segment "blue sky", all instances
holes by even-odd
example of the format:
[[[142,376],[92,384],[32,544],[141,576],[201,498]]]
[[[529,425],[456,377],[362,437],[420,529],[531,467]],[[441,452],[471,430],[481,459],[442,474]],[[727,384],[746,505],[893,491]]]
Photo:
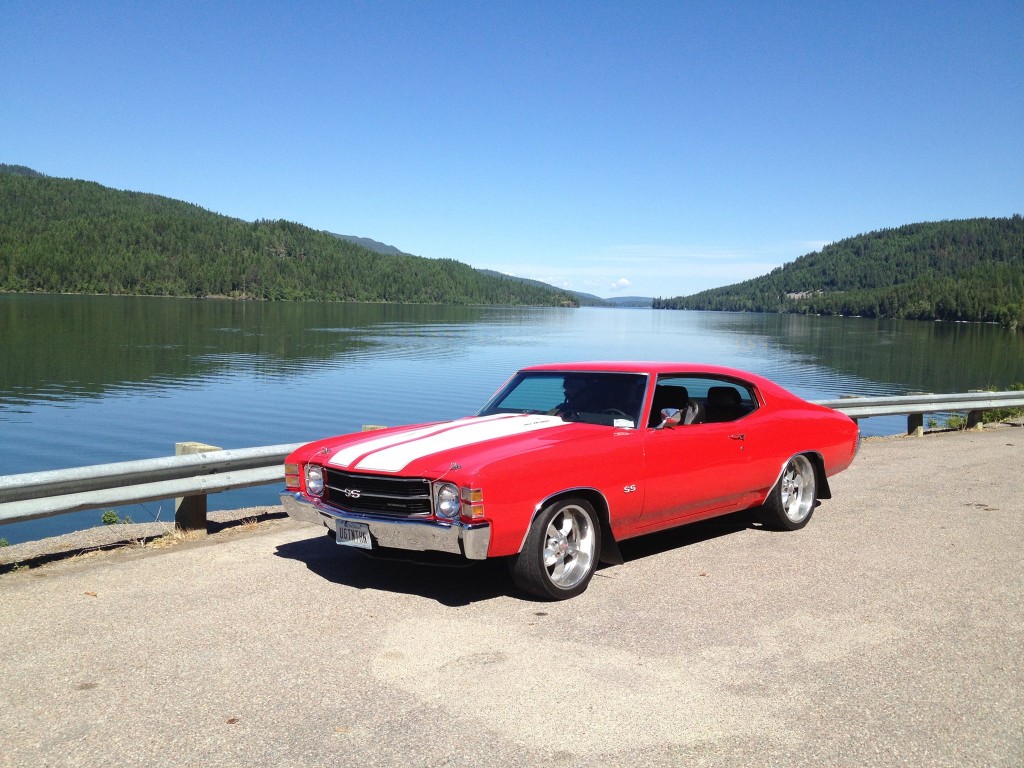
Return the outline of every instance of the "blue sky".
[[[118,188],[158,193],[243,219],[285,218],[323,230],[372,238],[425,257],[453,259],[598,295],[675,296],[754,277],[836,239],[909,222],[1024,213],[1024,1],[1004,2],[308,2],[67,2],[4,0],[0,7],[0,161]]]

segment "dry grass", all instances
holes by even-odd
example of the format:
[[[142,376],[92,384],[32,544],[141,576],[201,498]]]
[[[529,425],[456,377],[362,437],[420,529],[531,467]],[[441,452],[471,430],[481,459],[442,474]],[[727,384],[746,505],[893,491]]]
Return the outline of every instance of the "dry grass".
[[[207,536],[207,532],[200,530],[193,530],[187,531],[171,527],[161,536],[153,539],[143,546],[154,549],[162,549],[175,546],[184,542],[201,540]]]
[[[247,532],[254,532],[260,528],[261,522],[255,517],[250,517],[242,520],[240,524],[240,530]]]

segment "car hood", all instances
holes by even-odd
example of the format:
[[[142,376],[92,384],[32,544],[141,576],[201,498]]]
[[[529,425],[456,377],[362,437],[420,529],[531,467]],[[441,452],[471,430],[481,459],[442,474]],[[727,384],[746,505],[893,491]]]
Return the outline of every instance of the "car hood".
[[[548,443],[553,439],[568,439],[581,425],[568,423],[556,416],[521,414],[500,414],[483,417],[470,417],[453,421],[339,438],[337,443],[325,442],[332,455],[323,462],[327,466],[363,472],[402,473],[419,473],[430,467],[441,466],[448,458],[462,460],[481,453],[508,455],[527,450],[539,442]]]

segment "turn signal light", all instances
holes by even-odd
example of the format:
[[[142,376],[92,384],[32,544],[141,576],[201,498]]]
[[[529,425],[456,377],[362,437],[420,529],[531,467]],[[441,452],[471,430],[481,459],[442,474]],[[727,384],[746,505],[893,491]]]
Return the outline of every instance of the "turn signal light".
[[[300,476],[299,465],[294,463],[288,463],[284,465],[284,476],[286,488],[298,490],[300,487],[299,478]]]
[[[462,517],[469,519],[476,519],[483,518],[485,514],[484,510],[482,489],[468,488],[462,488],[462,495],[463,502],[462,509]]]

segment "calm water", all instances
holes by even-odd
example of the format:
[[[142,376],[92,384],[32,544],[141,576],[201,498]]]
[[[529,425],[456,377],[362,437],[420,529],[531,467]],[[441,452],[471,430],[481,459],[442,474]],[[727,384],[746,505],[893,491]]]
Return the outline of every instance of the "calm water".
[[[592,359],[690,360],[729,365],[763,374],[809,400],[850,394],[901,394],[913,391],[952,392],[1024,381],[1024,337],[993,326],[790,316],[610,309],[460,308],[377,305],[238,302],[150,298],[0,295],[0,475],[174,454],[174,442],[192,440],[230,448],[297,442],[358,429],[364,424],[393,424],[452,418],[473,413],[516,368],[531,363]],[[100,510],[0,526],[0,536],[13,543],[99,524]],[[271,486],[211,496],[210,509],[276,502],[277,488]],[[173,501],[121,509],[139,522],[173,519]],[[862,421],[864,434],[896,433],[905,429],[904,417]]]

